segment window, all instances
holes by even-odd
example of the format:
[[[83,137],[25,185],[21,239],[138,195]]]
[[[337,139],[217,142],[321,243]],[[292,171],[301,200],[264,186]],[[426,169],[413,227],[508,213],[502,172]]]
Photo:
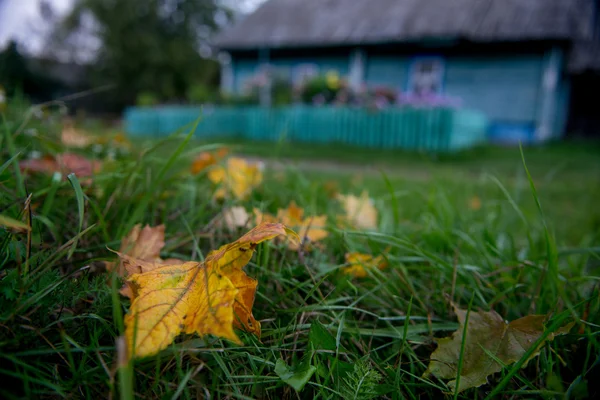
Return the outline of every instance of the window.
[[[412,63],[410,75],[408,91],[413,94],[418,96],[436,94],[441,94],[443,85],[444,65],[442,58],[427,57],[429,58],[421,58],[417,59]]]

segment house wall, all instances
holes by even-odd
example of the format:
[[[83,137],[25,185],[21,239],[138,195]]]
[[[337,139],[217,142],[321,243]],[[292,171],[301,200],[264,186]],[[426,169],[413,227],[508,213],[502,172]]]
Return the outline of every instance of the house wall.
[[[495,53],[489,52],[487,56],[477,52],[462,54],[452,49],[447,49],[443,52],[427,54],[443,57],[444,63],[444,71],[443,94],[459,99],[464,107],[484,112],[491,121],[492,130],[498,129],[500,136],[514,136],[512,140],[536,140],[535,131],[541,120],[540,110],[544,108],[543,99],[554,96],[556,116],[552,124],[553,136],[564,131],[566,112],[569,97],[568,82],[562,76],[554,93],[543,92],[544,73],[548,65],[547,56],[542,50],[525,53]],[[384,54],[372,52],[368,49],[364,53],[364,81],[367,86],[385,86],[397,89],[403,92],[407,89],[410,76],[411,65],[419,51],[401,51]],[[270,63],[283,68],[289,68],[293,77],[293,72],[299,64],[315,64],[321,72],[336,70],[343,76],[348,75],[350,66],[350,50],[346,56],[342,55],[310,57],[304,54],[300,57],[271,58]],[[235,87],[239,93],[243,85],[243,81],[253,75],[258,63],[254,60],[239,60],[234,63]]]
[[[329,56],[307,57],[284,57],[286,58],[274,57],[269,59],[269,64],[281,71],[288,71],[291,80],[293,80],[298,72],[298,67],[305,65],[311,65],[317,68],[320,73],[325,73],[332,70],[336,71],[342,76],[348,75],[349,71],[349,55],[347,56]],[[245,82],[257,73],[260,69],[260,62],[256,59],[241,58],[234,61],[234,87],[236,93],[242,93]]]

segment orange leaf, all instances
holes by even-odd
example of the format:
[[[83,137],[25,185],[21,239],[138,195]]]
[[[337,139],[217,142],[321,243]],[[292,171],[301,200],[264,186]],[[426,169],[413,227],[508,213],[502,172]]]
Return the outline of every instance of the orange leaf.
[[[198,174],[209,166],[215,164],[217,161],[215,157],[211,153],[207,152],[202,152],[196,157],[192,163],[191,169],[191,173],[195,175]]]
[[[243,159],[232,157],[227,160],[227,167],[216,166],[208,172],[208,177],[212,182],[221,186],[220,190],[215,193],[215,197],[220,198],[232,195],[238,199],[245,199],[251,194],[252,190],[258,186],[263,181],[262,173],[260,165],[250,163]]]
[[[342,271],[346,274],[351,275],[355,277],[362,278],[368,275],[367,269],[383,269],[388,265],[382,255],[375,257],[371,255],[355,252],[345,254],[345,259],[348,266],[343,268]]]
[[[200,335],[210,334],[230,340],[236,343],[242,343],[233,329],[239,327],[260,335],[260,324],[253,317],[252,312],[257,282],[245,274],[242,269],[250,260],[258,243],[282,235],[296,235],[282,224],[264,223],[253,229],[235,242],[222,246],[219,250],[211,252],[203,263],[191,262],[164,266],[145,272],[131,275],[128,280],[135,288],[136,295],[132,301],[129,313],[125,318],[127,339],[131,357],[142,357],[151,355],[165,348],[181,333],[196,333]],[[135,263],[134,259],[126,257],[129,262]]]
[[[304,218],[304,210],[296,205],[292,200],[287,209],[279,209],[277,215],[277,219],[286,225],[297,231],[300,238],[309,243],[314,243],[322,240],[328,236],[328,232],[326,229],[327,219],[327,215],[317,216],[313,216]],[[300,242],[289,242],[288,247],[292,250],[296,250],[300,247]]]

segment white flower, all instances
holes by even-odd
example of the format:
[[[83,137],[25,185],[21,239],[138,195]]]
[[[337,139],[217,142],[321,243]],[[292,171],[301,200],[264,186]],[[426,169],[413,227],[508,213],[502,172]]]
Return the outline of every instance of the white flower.
[[[29,158],[32,159],[40,159],[41,157],[41,152],[34,150],[29,153]]]

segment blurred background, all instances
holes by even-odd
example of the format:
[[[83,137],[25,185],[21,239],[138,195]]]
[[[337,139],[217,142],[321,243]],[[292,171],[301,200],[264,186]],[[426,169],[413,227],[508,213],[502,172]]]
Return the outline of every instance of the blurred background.
[[[197,135],[208,137],[240,136],[252,140],[275,140],[285,136],[295,141],[341,143],[369,147],[438,150],[458,150],[486,143],[539,143],[571,137],[600,137],[600,117],[594,102],[600,86],[600,2],[596,0],[428,0],[0,0],[0,82],[7,96],[24,95],[34,103],[63,98],[71,112],[122,122],[128,134],[142,136],[164,136],[204,114]]]

